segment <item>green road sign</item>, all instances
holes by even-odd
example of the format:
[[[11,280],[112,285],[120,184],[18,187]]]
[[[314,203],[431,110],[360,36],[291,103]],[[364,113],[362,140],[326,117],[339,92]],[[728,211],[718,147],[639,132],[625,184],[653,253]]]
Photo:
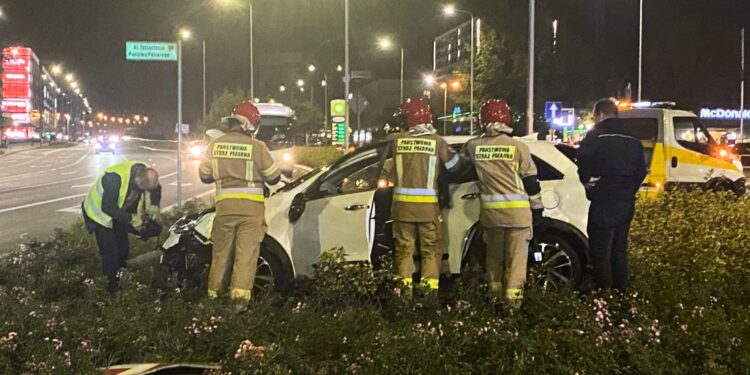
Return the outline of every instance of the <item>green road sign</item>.
[[[170,42],[130,42],[126,42],[126,60],[139,61],[177,61],[177,47],[176,43]]]
[[[332,117],[345,116],[346,114],[346,101],[342,99],[337,99],[335,100],[331,100],[330,106],[331,104],[330,112]]]

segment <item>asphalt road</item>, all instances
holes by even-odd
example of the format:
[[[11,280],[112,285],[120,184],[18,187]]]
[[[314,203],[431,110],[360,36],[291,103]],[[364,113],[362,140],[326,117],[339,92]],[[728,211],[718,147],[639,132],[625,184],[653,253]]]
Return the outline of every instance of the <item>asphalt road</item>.
[[[48,238],[56,227],[64,227],[81,218],[80,205],[93,182],[106,167],[125,160],[141,160],[154,166],[159,171],[163,189],[162,208],[176,204],[177,188],[176,152],[150,151],[136,144],[125,143],[118,154],[95,154],[93,146],[81,144],[66,148],[50,148],[36,149],[0,157],[0,254],[7,252],[19,243]],[[210,196],[214,186],[201,183],[198,176],[198,161],[183,161],[182,199]]]

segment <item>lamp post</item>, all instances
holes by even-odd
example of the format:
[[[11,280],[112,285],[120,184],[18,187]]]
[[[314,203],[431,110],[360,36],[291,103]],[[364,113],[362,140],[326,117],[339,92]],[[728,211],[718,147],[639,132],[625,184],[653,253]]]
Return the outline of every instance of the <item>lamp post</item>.
[[[204,38],[202,45],[202,99],[203,119],[205,122],[206,116],[206,41]]]
[[[469,16],[471,21],[471,27],[470,58],[470,110],[471,114],[470,119],[470,134],[474,135],[474,59],[475,27],[475,17],[471,12],[463,10],[457,9],[452,5],[448,5],[444,7],[444,12],[447,16],[451,16],[456,13],[461,13]]]
[[[349,0],[344,0],[345,7],[345,58],[344,71],[345,93],[344,93],[347,103],[345,107],[345,133],[344,148],[345,152],[348,152],[349,144],[349,134],[350,112],[350,80],[349,51],[350,47],[349,38]]]
[[[177,204],[178,210],[182,210],[182,193],[181,191],[182,177],[182,103],[183,80],[182,63],[182,46],[183,40],[188,40],[191,36],[191,31],[187,29],[181,29],[179,33],[177,53],[178,62],[178,107],[177,122],[178,144],[177,169]]]
[[[400,48],[400,103],[404,103],[404,49],[402,45]],[[393,43],[389,37],[383,37],[378,39],[378,45],[381,50],[389,50],[393,47]]]
[[[642,98],[642,64],[643,58],[642,54],[643,50],[643,0],[640,0],[639,11],[639,47],[638,70],[638,102],[641,102]]]
[[[535,48],[535,0],[529,0],[529,43],[528,57],[527,104],[527,134],[532,134],[533,132],[534,118],[533,120],[534,110],[534,70]]]
[[[248,0],[249,12],[249,21],[250,55],[250,97],[255,99],[254,90],[254,52],[253,21],[253,8],[252,1]]]

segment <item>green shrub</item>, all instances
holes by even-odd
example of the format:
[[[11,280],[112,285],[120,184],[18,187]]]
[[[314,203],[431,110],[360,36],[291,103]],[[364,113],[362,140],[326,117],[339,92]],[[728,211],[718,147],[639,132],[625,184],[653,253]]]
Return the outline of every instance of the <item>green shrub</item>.
[[[67,374],[92,373],[98,367],[120,363],[189,361],[219,363],[223,368],[215,374],[297,374],[488,373],[521,374],[710,374],[746,373],[750,365],[750,318],[746,248],[750,218],[750,201],[712,194],[678,192],[640,203],[631,238],[632,289],[628,294],[592,293],[582,296],[569,291],[543,293],[529,289],[523,308],[515,314],[500,313],[487,301],[480,285],[473,279],[459,279],[456,286],[458,298],[449,308],[424,308],[398,297],[390,272],[344,262],[340,248],[322,255],[309,289],[252,303],[246,314],[232,314],[230,300],[206,300],[204,290],[176,290],[161,298],[148,287],[150,270],[129,270],[123,274],[121,293],[109,297],[99,270],[99,259],[93,239],[79,225],[57,233],[51,241],[21,246],[2,262],[0,284],[0,373]]]
[[[313,168],[317,168],[325,166],[331,163],[342,156],[344,155],[340,149],[332,147],[311,147],[299,146],[293,148],[291,152],[293,153],[295,163],[307,166]]]

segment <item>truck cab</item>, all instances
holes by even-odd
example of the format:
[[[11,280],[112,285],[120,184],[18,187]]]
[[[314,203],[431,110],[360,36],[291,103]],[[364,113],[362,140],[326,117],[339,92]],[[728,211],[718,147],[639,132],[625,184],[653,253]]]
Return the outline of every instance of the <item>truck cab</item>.
[[[662,190],[681,186],[686,187],[698,187],[709,190],[720,191],[732,191],[738,195],[745,194],[745,178],[741,162],[731,149],[715,141],[696,115],[692,112],[673,108],[675,103],[636,103],[620,109],[620,116],[627,130],[642,142],[644,149],[644,155],[649,172],[641,189],[642,194],[650,195],[655,194]]]

